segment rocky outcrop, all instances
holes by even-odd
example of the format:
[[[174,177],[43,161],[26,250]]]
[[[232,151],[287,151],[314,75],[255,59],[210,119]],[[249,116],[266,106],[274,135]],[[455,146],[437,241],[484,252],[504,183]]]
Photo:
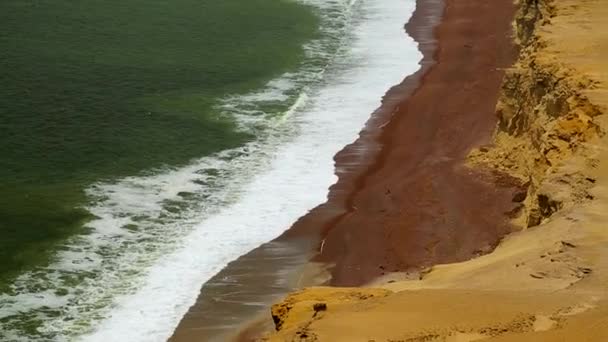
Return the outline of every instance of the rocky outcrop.
[[[303,339],[308,337],[302,335],[306,335],[306,327],[312,321],[320,318],[327,311],[333,310],[341,305],[356,301],[362,301],[373,298],[380,298],[388,295],[393,292],[383,289],[361,288],[354,289],[350,288],[314,287],[295,292],[290,294],[282,301],[272,306],[271,313],[277,331],[286,330],[297,330],[293,333]]]
[[[587,98],[584,92],[596,86],[596,82],[565,64],[551,50],[544,30],[558,13],[553,0],[521,0],[514,25],[515,39],[521,51],[517,63],[506,73],[496,111],[499,120],[492,147],[485,147],[472,151],[469,159],[474,164],[483,164],[515,176],[528,184],[526,198],[520,199],[519,224],[525,227],[535,226],[558,210],[591,198],[587,191],[595,181],[583,173],[578,168],[574,171],[566,165],[573,158],[581,158],[588,163],[593,163],[585,154],[584,144],[603,133],[593,119],[602,113],[601,109]]]

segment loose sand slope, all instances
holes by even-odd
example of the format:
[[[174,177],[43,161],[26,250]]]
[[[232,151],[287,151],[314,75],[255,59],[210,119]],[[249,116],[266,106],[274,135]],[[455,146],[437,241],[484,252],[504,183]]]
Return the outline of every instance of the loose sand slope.
[[[532,0],[521,3],[517,18],[516,35],[522,49],[519,61],[506,75],[497,111],[500,119],[494,145],[471,152],[471,167],[496,168],[529,182],[528,190],[513,199],[522,204],[514,215],[522,230],[507,237],[493,253],[463,263],[435,266],[417,280],[397,280],[404,275],[392,274],[374,284],[375,288],[311,288],[291,295],[283,302],[273,307],[274,320],[280,330],[268,338],[277,341],[469,341],[491,338],[498,341],[608,341],[608,138],[603,133],[608,126],[604,113],[608,104],[608,2],[602,0]]]

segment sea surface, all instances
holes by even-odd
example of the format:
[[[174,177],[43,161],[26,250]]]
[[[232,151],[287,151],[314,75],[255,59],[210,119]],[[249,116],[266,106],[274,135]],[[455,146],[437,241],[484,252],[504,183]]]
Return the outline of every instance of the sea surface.
[[[196,298],[201,285],[236,257],[279,235],[304,213],[325,200],[328,187],[335,182],[333,156],[356,136],[387,90],[418,69],[421,54],[402,28],[415,8],[415,0],[173,0],[103,0],[80,2],[64,0],[4,0],[0,5],[0,259],[0,341],[165,341]]]

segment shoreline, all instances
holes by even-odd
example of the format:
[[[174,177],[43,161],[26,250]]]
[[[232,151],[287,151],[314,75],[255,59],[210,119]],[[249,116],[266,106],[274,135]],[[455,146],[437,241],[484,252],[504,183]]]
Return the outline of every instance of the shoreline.
[[[502,64],[490,67],[491,71],[483,95],[484,103],[474,108],[477,116],[472,119],[463,114],[457,118],[471,125],[471,120],[484,122],[472,124],[476,129],[466,142],[445,153],[438,153],[434,150],[439,144],[428,135],[408,168],[414,174],[409,183],[400,182],[394,187],[378,181],[388,175],[394,179],[404,167],[403,159],[390,153],[405,144],[420,141],[416,131],[401,130],[404,125],[420,123],[416,115],[423,107],[414,98],[426,96],[426,104],[436,105],[437,86],[448,92],[463,75],[452,77],[450,85],[437,84],[432,75],[441,77],[442,63],[453,64],[455,58],[461,58],[455,69],[464,68],[469,72],[488,62],[487,58],[471,66],[465,66],[470,61],[461,55],[446,59],[441,39],[449,41],[445,36],[450,28],[443,15],[450,15],[450,1],[423,2],[418,0],[416,10],[405,26],[408,34],[416,40],[423,55],[419,70],[388,91],[382,100],[382,106],[371,115],[357,140],[340,151],[335,157],[335,170],[338,180],[330,189],[327,202],[313,209],[272,242],[295,247],[301,267],[279,265],[276,273],[283,273],[283,279],[296,277],[301,280],[302,269],[310,260],[330,267],[331,279],[307,274],[306,283],[296,282],[276,288],[268,300],[247,316],[253,319],[268,308],[269,304],[287,293],[304,286],[326,284],[346,286],[359,286],[391,273],[413,270],[415,274],[423,267],[441,263],[466,260],[492,251],[502,237],[513,231],[506,214],[518,206],[511,201],[514,194],[522,190],[522,184],[504,175],[486,174],[463,169],[464,158],[470,149],[483,143],[488,143],[496,121],[493,112],[503,74],[503,69],[516,57],[512,50],[500,56]],[[480,202],[488,202],[492,208],[489,218],[472,223],[473,229],[459,233],[464,239],[455,245],[448,242],[455,237],[457,225],[472,219],[480,213],[473,212],[453,225],[444,225],[449,234],[428,239],[440,231],[415,230],[420,223],[404,220],[413,231],[395,238],[394,233],[409,229],[401,225],[394,225],[381,235],[359,227],[382,226],[390,216],[407,204],[420,212],[439,209],[432,205],[422,208],[402,198],[397,201],[385,201],[386,197],[400,196],[419,180],[428,181],[415,172],[421,163],[431,164],[430,170],[446,179],[435,187],[450,187],[452,182],[464,185],[456,191],[468,191],[471,198],[485,193],[479,200],[474,200],[470,207],[479,207]],[[200,336],[200,322],[213,305],[207,296],[201,296],[183,319],[170,340],[175,341],[188,341]],[[265,248],[266,244],[227,266],[213,279],[224,278],[240,268],[239,276],[244,276],[243,267],[251,273],[264,262],[262,258],[249,258]],[[441,127],[441,111],[436,109],[431,114],[435,115],[435,122],[425,122],[436,135],[450,127]],[[410,253],[390,255],[383,254],[394,243],[408,245]],[[252,324],[241,324],[245,329],[239,340],[251,340],[251,332],[258,333],[259,321]],[[448,201],[447,214],[463,211],[456,192]],[[243,279],[240,283],[260,288],[259,280]],[[344,227],[354,227],[359,239],[353,246],[352,230],[348,231]],[[502,23],[504,32],[510,30],[510,17]],[[429,243],[441,252],[434,255],[429,252]],[[473,89],[468,89],[465,96],[480,96]],[[436,172],[446,166],[452,171],[446,173]],[[471,48],[465,43],[458,47],[466,51]],[[424,91],[426,83],[429,91],[433,93],[429,98]],[[465,251],[455,255],[454,251],[464,246]],[[499,227],[489,232],[484,232],[485,227]],[[393,224],[404,217],[392,217]],[[425,198],[430,203],[437,198]],[[499,184],[498,193],[492,188]],[[454,143],[447,138],[446,145]],[[380,219],[380,223],[368,219]],[[489,44],[497,43],[490,38]],[[395,189],[405,186],[400,192]],[[418,196],[428,194],[423,191]]]
[[[290,292],[304,287],[326,283],[329,279],[324,264],[311,262],[321,242],[319,231],[310,232],[287,237],[284,232],[278,237],[231,262],[212,278],[204,284],[195,303],[182,318],[173,333],[170,341],[214,340],[224,340],[234,338],[233,332],[250,326],[253,321],[256,326],[260,318],[265,318],[271,305]],[[405,82],[401,80],[390,84],[402,83],[392,87],[382,95],[381,108],[389,106],[394,107],[407,95],[400,88]],[[359,169],[363,166],[350,160],[331,167],[336,175],[341,175],[345,168]],[[366,112],[366,122],[359,134],[365,134],[365,128],[378,119],[375,115],[379,110]],[[371,146],[367,146],[357,155],[349,155],[364,160]],[[421,17],[425,15],[417,6],[412,16]],[[388,121],[387,117],[382,117],[383,122],[378,123],[373,129],[377,129]],[[426,32],[421,27],[419,32],[424,32],[432,39],[432,32]],[[441,4],[443,0],[434,0],[433,4]],[[413,91],[417,85],[413,85],[409,92]],[[420,74],[419,66],[414,73]],[[409,79],[411,75],[403,77]]]
[[[335,158],[338,182],[330,188],[329,200],[298,220],[280,239],[317,233],[322,236],[318,255],[312,260],[330,265],[331,286],[360,286],[391,273],[409,272],[415,278],[422,269],[436,264],[463,261],[491,252],[505,235],[514,231],[509,213],[516,211],[519,204],[512,201],[515,195],[525,190],[526,185],[517,179],[501,173],[468,168],[464,165],[467,154],[474,148],[489,143],[497,121],[494,111],[505,69],[515,61],[516,52],[511,40],[511,15],[498,20],[492,14],[496,9],[472,0],[462,3],[447,0],[443,8],[443,2],[420,2],[406,29],[417,40],[424,55],[420,70],[389,91],[383,100],[383,105],[371,118],[357,141],[343,149]],[[504,1],[499,7],[501,12],[514,14],[515,6]],[[484,19],[470,18],[477,10],[485,13]],[[443,17],[434,30],[429,28],[443,12]]]
[[[327,262],[319,259],[319,254],[323,252],[325,244],[325,236],[331,228],[354,208],[349,191],[363,187],[365,175],[373,170],[377,155],[383,150],[379,137],[394,118],[394,114],[402,103],[415,93],[424,77],[435,64],[436,46],[435,29],[442,19],[445,0],[434,0],[428,1],[416,0],[416,8],[409,19],[404,25],[405,32],[417,42],[419,51],[423,54],[417,71],[407,76],[401,83],[390,88],[382,98],[381,106],[371,114],[356,140],[339,151],[334,158],[336,175],[339,180],[329,188],[327,201],[311,210],[308,214],[298,219],[293,225],[274,241],[288,242],[294,240],[306,239],[310,245],[310,257],[299,273],[300,282],[296,283],[292,292],[306,287],[332,283],[333,275]],[[240,342],[248,342],[256,340],[275,328],[270,318],[269,309],[253,317],[242,325],[232,340]]]
[[[419,69],[405,78],[401,83],[390,88],[382,98],[381,106],[372,113],[356,140],[339,151],[334,158],[334,170],[338,180],[329,189],[327,201],[314,208],[298,220],[276,240],[285,241],[296,238],[313,236],[317,238],[317,246],[315,252],[319,253],[325,249],[326,237],[334,226],[355,210],[354,198],[361,189],[365,188],[366,177],[377,171],[379,158],[383,153],[384,148],[382,138],[383,133],[390,125],[401,104],[414,94],[420,86],[425,76],[436,63],[437,42],[435,33],[435,29],[442,19],[445,0],[437,0],[425,1],[417,0],[415,10],[409,20],[404,25],[405,32],[416,41],[419,50],[422,54],[422,58],[419,62]],[[322,260],[317,254],[311,261],[316,261],[328,265],[332,264],[332,260]]]

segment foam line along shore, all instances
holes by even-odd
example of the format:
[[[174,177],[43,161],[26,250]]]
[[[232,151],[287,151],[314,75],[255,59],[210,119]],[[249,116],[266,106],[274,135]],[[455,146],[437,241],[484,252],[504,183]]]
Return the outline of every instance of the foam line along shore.
[[[329,66],[324,85],[309,96],[309,105],[299,113],[301,120],[313,119],[307,127],[319,133],[316,141],[296,140],[286,152],[293,151],[294,147],[301,146],[295,154],[288,158],[283,154],[277,160],[277,171],[283,170],[288,165],[296,166],[297,170],[287,179],[291,186],[298,186],[299,195],[308,196],[319,191],[319,196],[310,201],[286,221],[272,223],[279,235],[307,211],[326,200],[329,187],[337,180],[334,157],[342,148],[356,140],[359,134],[377,108],[394,102],[391,96],[385,97],[387,91],[420,68],[421,54],[415,41],[406,34],[403,27],[416,8],[414,1],[395,0],[391,1],[361,1],[356,4],[353,19],[349,25],[350,38],[346,41],[333,64]],[[230,332],[257,313],[267,311],[268,305],[287,291],[303,283],[299,269],[310,258],[319,245],[319,230],[311,233],[273,241],[236,260],[203,286],[199,298],[183,319],[174,334],[172,340],[181,341],[204,338],[208,339]],[[294,193],[283,191],[275,197],[277,206],[270,208],[285,212],[292,207]],[[267,176],[275,178],[264,182],[265,189],[251,195],[259,201],[262,192],[267,193],[283,187],[275,180],[283,178],[273,172]],[[257,222],[255,213],[245,219],[250,225],[265,224]],[[338,168],[350,167],[345,163],[339,163]],[[322,185],[314,179],[325,179]]]

